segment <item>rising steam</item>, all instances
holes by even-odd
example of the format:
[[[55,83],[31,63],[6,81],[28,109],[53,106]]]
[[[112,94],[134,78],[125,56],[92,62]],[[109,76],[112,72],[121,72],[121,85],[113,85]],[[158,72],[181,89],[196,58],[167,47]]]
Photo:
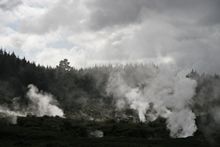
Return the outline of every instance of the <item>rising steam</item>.
[[[15,110],[8,109],[10,108],[4,106],[0,106],[0,110],[1,116],[7,118],[11,123],[16,124],[17,120],[17,116],[22,116],[24,117],[28,115],[33,115],[38,117],[47,116],[55,116],[64,117],[64,113],[62,109],[57,106],[58,102],[55,100],[51,94],[40,91],[39,91],[37,87],[31,84],[27,86],[29,89],[27,93],[27,98],[29,99],[29,103],[27,107],[23,108],[21,108],[17,105],[20,105],[16,103],[15,102],[13,107],[15,107],[17,108],[15,112]]]
[[[142,66],[138,66],[134,68],[127,67],[121,68],[117,68],[111,73],[107,87],[107,93],[112,95],[116,100],[116,104],[118,109],[122,109],[128,106],[128,107],[137,111],[139,116],[140,121],[144,122],[149,121],[153,121],[160,117],[166,118],[167,127],[170,131],[170,136],[179,138],[180,137],[185,137],[192,136],[197,129],[195,122],[195,115],[192,111],[190,107],[192,103],[192,98],[195,93],[195,88],[197,84],[195,80],[190,79],[186,77],[187,72],[183,71],[179,71],[173,66],[163,65],[159,66],[149,65],[144,65]]]
[[[33,115],[41,117],[42,116],[58,116],[63,117],[64,115],[63,110],[59,108],[56,104],[58,104],[58,102],[54,99],[52,95],[47,93],[41,92],[40,93],[37,87],[33,85],[30,85],[28,86],[29,90],[27,93],[27,97],[28,97],[30,101],[30,105],[28,107],[28,112]]]

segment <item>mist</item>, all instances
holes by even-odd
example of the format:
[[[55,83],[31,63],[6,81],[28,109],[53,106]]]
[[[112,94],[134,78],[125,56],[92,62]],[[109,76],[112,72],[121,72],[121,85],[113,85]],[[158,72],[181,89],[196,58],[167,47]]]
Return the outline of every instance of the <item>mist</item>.
[[[10,109],[9,107],[5,106],[0,106],[0,111],[1,115],[4,115],[1,117],[5,117],[10,123],[15,124],[17,123],[17,117],[26,117],[27,115],[38,116],[36,117],[49,116],[53,117],[57,116],[60,117],[64,117],[64,113],[62,109],[57,106],[59,104],[58,103],[53,97],[51,94],[45,92],[39,91],[37,87],[31,84],[29,85],[28,86],[28,90],[26,95],[29,101],[27,106],[25,106],[21,107],[19,103],[16,102],[16,99],[19,99],[17,98],[14,99],[15,101],[11,107],[13,107]]]
[[[167,143],[168,147],[186,145],[187,147],[194,146],[220,146],[220,87],[220,12],[220,0],[74,0],[46,0],[42,1],[32,0],[0,0],[0,126],[7,126],[0,129],[0,146],[5,143],[1,138],[1,133],[3,138],[9,134],[7,140],[19,139],[15,146],[23,145],[32,146],[31,142],[36,139],[54,138],[45,141],[43,145],[52,146],[60,144],[52,141],[66,140],[59,146],[76,146],[78,138],[84,138],[78,142],[88,143],[95,147],[93,139],[99,137],[102,146],[109,143],[118,143],[125,138],[125,146],[130,146],[126,143],[130,141],[138,142],[138,146],[153,146]],[[143,138],[145,142],[135,140]],[[39,131],[35,137],[32,136],[35,132]],[[32,140],[27,143],[24,138]],[[42,144],[33,144],[40,147]]]
[[[153,121],[160,117],[166,118],[167,122],[167,127],[170,131],[170,137],[184,137],[193,136],[193,135],[197,129],[195,122],[195,115],[192,111],[190,107],[193,103],[193,99],[192,98],[195,94],[195,89],[197,84],[195,80],[187,78],[186,75],[187,71],[182,71],[177,69],[176,65],[163,65],[159,66],[151,65],[146,65],[144,66],[139,66],[132,70],[128,70],[121,68],[116,69],[111,73],[108,84],[106,89],[108,93],[113,95],[116,100],[116,104],[118,109],[122,109],[127,106],[132,109],[137,110],[139,118],[142,122],[146,122]]]
[[[54,99],[52,95],[44,92],[39,91],[37,87],[33,85],[28,85],[29,91],[28,89],[27,96],[30,100],[30,104],[28,105],[27,112],[32,115],[40,117],[45,116],[55,116],[64,117],[64,113],[62,109],[57,106],[58,102]]]

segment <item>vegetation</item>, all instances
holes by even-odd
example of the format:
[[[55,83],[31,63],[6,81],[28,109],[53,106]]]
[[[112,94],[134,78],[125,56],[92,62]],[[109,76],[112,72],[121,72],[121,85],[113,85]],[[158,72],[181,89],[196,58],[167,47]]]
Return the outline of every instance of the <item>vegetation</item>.
[[[136,123],[126,122],[115,122],[114,120],[105,122],[83,121],[68,119],[49,117],[45,117],[39,118],[30,116],[24,118],[22,117],[18,119],[18,125],[7,125],[1,124],[0,135],[0,146],[32,146],[36,147],[45,146],[53,146],[57,147],[64,146],[69,146],[84,147],[88,146],[97,147],[109,146],[128,147],[170,147],[174,146],[187,147],[192,147],[196,146],[203,147],[207,147],[210,145],[206,142],[201,134],[197,134],[196,136],[185,139],[173,139],[169,138],[169,133],[166,129],[164,119],[158,119],[156,122],[147,124]],[[103,138],[90,137],[88,133],[95,130],[101,130],[105,133]]]
[[[109,70],[107,67],[98,67],[86,69],[81,69],[77,70],[69,66],[69,62],[65,59],[61,61],[59,65],[55,68],[41,66],[34,63],[31,63],[25,59],[20,59],[16,57],[14,53],[10,54],[4,51],[0,50],[0,103],[9,105],[13,103],[13,99],[16,97],[20,97],[19,102],[20,104],[25,105],[27,102],[26,95],[27,89],[27,85],[32,84],[36,85],[39,89],[53,94],[60,103],[61,107],[65,110],[66,115],[71,114],[68,112],[74,112],[75,114],[82,113],[83,108],[87,108],[86,112],[87,111],[94,111],[94,108],[92,108],[92,104],[98,103],[97,101],[102,100],[103,104],[111,103],[111,99],[108,99],[104,91],[105,85],[106,80],[107,82],[107,74]],[[91,108],[85,106],[88,101],[91,105]],[[108,108],[109,105],[98,106]],[[99,115],[100,111],[95,112]],[[99,108],[97,106],[94,107]]]
[[[208,144],[204,138],[216,138],[213,140],[218,140],[220,135],[218,126],[218,122],[212,112],[217,109],[220,103],[220,91],[218,87],[220,86],[220,79],[218,75],[208,75],[204,74],[200,75],[195,70],[186,76],[197,81],[196,93],[193,99],[195,103],[193,107],[193,111],[198,113],[197,121],[199,130],[194,137],[190,137],[186,139],[173,139],[169,138],[169,133],[166,129],[164,119],[159,119],[153,123],[144,124],[139,122],[136,111],[129,109],[124,109],[120,111],[116,111],[114,98],[106,94],[106,87],[110,73],[114,67],[110,66],[102,66],[83,69],[76,69],[70,65],[67,59],[62,60],[56,68],[37,65],[28,61],[24,58],[20,59],[13,53],[10,54],[0,49],[0,104],[11,108],[15,101],[21,105],[21,107],[27,105],[28,101],[26,94],[27,90],[27,85],[32,84],[36,85],[39,89],[52,94],[58,101],[65,114],[68,119],[43,117],[43,118],[32,117],[22,118],[18,118],[18,125],[12,125],[0,123],[0,146],[78,146],[134,146],[157,147],[162,145],[171,147],[174,146],[192,146],[207,147]],[[103,130],[105,138],[93,138],[89,137],[88,132],[94,130]],[[126,65],[120,68],[127,71],[131,71],[139,66],[145,65]],[[203,127],[210,128],[216,132],[209,131],[208,135]]]

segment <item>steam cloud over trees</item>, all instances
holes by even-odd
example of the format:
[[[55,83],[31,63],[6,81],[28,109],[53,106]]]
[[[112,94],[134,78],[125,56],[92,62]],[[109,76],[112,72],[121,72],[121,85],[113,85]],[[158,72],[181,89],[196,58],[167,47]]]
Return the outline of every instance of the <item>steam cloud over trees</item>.
[[[220,79],[218,75],[211,75],[199,74],[193,70],[192,71],[179,69],[175,64],[163,64],[159,65],[149,64],[134,64],[111,66],[102,66],[83,69],[78,70],[70,66],[68,60],[64,59],[60,63],[56,68],[38,66],[23,59],[19,59],[13,54],[9,54],[1,50],[0,58],[1,78],[1,113],[10,116],[25,116],[28,114],[39,116],[57,116],[78,119],[99,121],[103,121],[111,119],[116,120],[127,120],[133,122],[143,122],[147,123],[152,122],[160,118],[166,119],[166,125],[170,132],[170,137],[186,137],[194,135],[197,129],[202,132],[208,137],[214,134],[220,121],[218,112],[219,108],[219,100],[220,94],[218,88],[220,83]]]

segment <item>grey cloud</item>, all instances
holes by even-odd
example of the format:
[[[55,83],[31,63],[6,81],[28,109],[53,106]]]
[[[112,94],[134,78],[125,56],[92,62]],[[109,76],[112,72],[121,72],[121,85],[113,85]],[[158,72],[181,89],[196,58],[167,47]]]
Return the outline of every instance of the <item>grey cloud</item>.
[[[79,21],[81,20],[81,16],[82,14],[79,8],[80,1],[71,0],[68,0],[64,1],[60,1],[58,2],[53,6],[45,13],[40,16],[37,16],[28,20],[24,20],[21,25],[21,31],[27,33],[34,33],[41,34],[56,30],[60,28],[67,27],[71,28],[71,29],[75,28],[80,27]]]
[[[135,0],[137,1],[131,0],[119,0],[115,1],[103,0],[95,0],[90,2],[87,6],[91,9],[91,17],[90,15],[91,24],[90,24],[93,29],[101,29],[107,27],[126,25],[134,23],[138,23],[142,21],[143,17],[147,18],[150,13],[158,13],[158,15],[167,16],[171,18],[175,18],[174,22],[180,19],[182,20],[186,19],[186,21],[190,19],[196,22],[213,23],[219,23],[220,18],[219,13],[220,1],[218,0],[178,0]]]
[[[22,1],[20,0],[0,0],[0,9],[5,10],[11,10],[21,4],[22,4]]]
[[[219,13],[220,5],[220,0],[67,0],[65,1],[59,0],[56,4],[49,7],[44,14],[32,17],[24,20],[20,20],[21,24],[20,32],[29,35],[36,35],[43,36],[48,33],[54,32],[57,30],[64,34],[69,34],[62,36],[63,40],[67,40],[76,46],[82,47],[83,52],[81,56],[86,56],[89,51],[93,53],[92,58],[87,58],[85,62],[96,61],[104,62],[119,61],[123,62],[127,60],[129,61],[156,59],[160,56],[173,58],[180,67],[194,67],[200,71],[211,72],[220,72],[219,60],[220,50],[220,17]],[[53,47],[58,48],[61,43],[54,43]],[[64,45],[61,45],[62,48],[68,48]],[[47,48],[49,43],[45,43]],[[65,33],[61,32],[65,29]],[[83,61],[75,61],[78,63]],[[59,28],[65,28],[63,30]]]
[[[93,1],[86,5],[91,9],[91,14],[90,19],[91,23],[90,26],[94,29],[101,29],[105,27],[117,25],[125,25],[131,23],[138,22],[136,21],[141,21],[139,15],[141,12],[143,6],[141,4],[145,2],[142,0],[137,1],[131,0],[125,0],[127,1],[121,0],[114,1],[104,0],[97,0]]]
[[[196,25],[198,23],[190,24],[189,20],[181,20],[182,24],[186,23],[187,25],[173,25],[173,19],[170,20],[168,16],[161,17],[156,15],[148,18],[146,21],[139,25],[140,29],[136,31],[132,36],[127,39],[123,40],[116,46],[111,45],[111,43],[107,44],[106,49],[102,52],[104,58],[108,58],[110,55],[112,59],[133,59],[134,61],[140,59],[148,59],[155,58],[155,59],[159,56],[165,56],[172,57],[179,66],[185,68],[194,68],[202,72],[220,73],[219,59],[220,49],[219,50],[220,42],[218,41],[220,38],[220,27],[211,25]]]
[[[71,0],[61,1],[61,0],[52,7],[44,14],[31,20],[25,20],[22,24],[22,31],[27,32],[41,33],[49,31],[58,29],[60,27],[73,27],[78,25],[84,26],[85,28],[89,27],[90,29],[97,30],[119,26],[124,27],[131,24],[139,24],[148,19],[149,15],[157,15],[164,16],[168,17],[173,20],[173,23],[178,23],[181,19],[180,23],[184,23],[193,22],[198,24],[196,25],[219,23],[220,19],[219,14],[220,1],[218,0],[164,0],[111,0],[93,0],[89,1],[83,0],[74,1],[76,0]],[[85,14],[85,10],[89,12],[89,14]],[[83,7],[83,10],[81,6],[85,6],[86,10]],[[86,21],[83,24],[82,21]]]

